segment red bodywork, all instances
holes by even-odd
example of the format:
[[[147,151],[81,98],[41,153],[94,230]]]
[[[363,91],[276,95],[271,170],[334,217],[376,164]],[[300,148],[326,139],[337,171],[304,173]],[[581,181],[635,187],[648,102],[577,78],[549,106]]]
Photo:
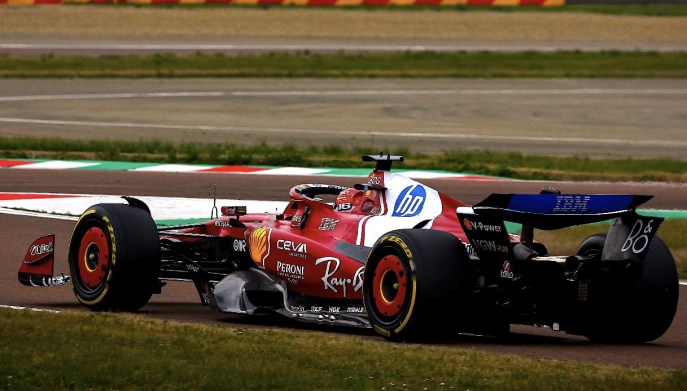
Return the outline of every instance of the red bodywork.
[[[456,208],[467,205],[405,177],[385,171],[374,170],[369,176],[366,184],[355,185],[363,190],[365,196],[354,201],[358,203],[345,210],[340,210],[340,205],[305,196],[296,190],[300,188],[318,185],[300,185],[290,189],[291,200],[282,214],[248,214],[239,218],[244,227],[232,226],[229,221],[235,217],[224,217],[206,222],[202,227],[189,228],[188,232],[224,237],[245,238],[237,246],[248,252],[255,265],[266,272],[284,281],[288,289],[306,296],[333,299],[362,300],[363,271],[367,252],[381,235],[394,229],[420,227],[450,232],[467,244],[466,238],[456,216]],[[375,204],[363,211],[362,205]],[[342,251],[343,246],[350,251]]]

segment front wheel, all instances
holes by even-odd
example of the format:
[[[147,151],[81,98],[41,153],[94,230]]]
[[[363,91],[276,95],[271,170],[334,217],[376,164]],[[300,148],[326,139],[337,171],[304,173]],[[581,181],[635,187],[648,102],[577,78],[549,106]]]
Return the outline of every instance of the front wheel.
[[[395,230],[381,237],[374,246],[368,257],[364,275],[363,294],[364,303],[371,324],[378,333],[392,340],[411,340],[440,338],[450,332],[458,329],[457,323],[470,305],[470,291],[468,266],[468,256],[464,246],[456,237],[446,232],[430,230]]]
[[[124,204],[99,204],[91,207],[82,214],[74,229],[71,240],[68,259],[75,295],[80,302],[91,310],[113,310],[136,311],[147,303],[157,287],[158,282],[157,277],[160,265],[160,251],[159,238],[155,224],[150,215],[144,209]]]

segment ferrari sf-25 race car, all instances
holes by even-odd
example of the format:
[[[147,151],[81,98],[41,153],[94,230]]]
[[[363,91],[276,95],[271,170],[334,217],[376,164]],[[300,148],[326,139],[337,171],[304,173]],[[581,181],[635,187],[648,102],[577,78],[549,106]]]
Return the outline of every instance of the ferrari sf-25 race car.
[[[390,170],[394,162],[404,157],[389,155],[367,155],[362,160],[376,163],[366,182],[349,188],[322,184],[301,184],[289,189],[290,201],[282,213],[246,213],[245,206],[225,206],[209,222],[157,228],[147,205],[138,199],[123,196],[127,203],[93,205],[82,214],[73,231],[68,256],[70,275],[53,276],[54,234],[39,238],[31,245],[19,271],[19,279],[24,285],[41,286],[72,284],[77,300],[94,311],[137,311],[147,304],[152,295],[161,293],[167,280],[194,282],[202,304],[230,314],[279,314],[296,321],[370,328],[393,341],[434,339],[461,332],[485,335],[507,335],[511,323],[541,326],[610,343],[644,343],[662,336],[673,321],[678,299],[678,278],[674,259],[664,242],[655,235],[663,219],[638,215],[634,209],[652,197],[640,195],[561,194],[553,189],[545,189],[539,194],[492,194],[473,207]],[[533,236],[534,229],[550,230],[612,219],[610,230],[584,239],[575,253],[553,257]],[[523,224],[520,235],[508,233],[504,221]]]

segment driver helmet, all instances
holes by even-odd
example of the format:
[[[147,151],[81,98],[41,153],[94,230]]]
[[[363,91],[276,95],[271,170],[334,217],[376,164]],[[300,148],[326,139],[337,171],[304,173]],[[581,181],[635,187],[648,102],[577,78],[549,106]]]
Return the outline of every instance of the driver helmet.
[[[367,185],[357,185],[353,188],[348,188],[339,193],[335,202],[334,210],[341,212],[368,214],[372,213],[376,203],[374,200],[378,191],[369,189]]]
[[[354,188],[347,188],[339,193],[335,201],[334,210],[341,212],[352,212],[358,208],[362,202],[364,198],[364,192],[361,190],[357,190]]]

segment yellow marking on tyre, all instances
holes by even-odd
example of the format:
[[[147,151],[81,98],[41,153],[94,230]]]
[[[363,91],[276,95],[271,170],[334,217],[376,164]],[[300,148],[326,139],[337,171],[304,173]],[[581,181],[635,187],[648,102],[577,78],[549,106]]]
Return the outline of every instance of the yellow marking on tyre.
[[[396,236],[390,236],[383,239],[382,242],[385,241],[389,241],[393,242],[397,244],[402,248],[409,260],[412,260],[413,257],[411,252],[409,248],[402,239]]]
[[[93,209],[91,209],[86,211],[80,216],[80,217],[73,229],[71,239],[73,239],[75,231],[82,219],[88,215],[95,213],[97,212]]]
[[[380,327],[378,325],[374,324],[373,327],[377,333],[378,333],[385,337],[389,338],[391,337],[391,333],[387,330]]]
[[[107,216],[103,216],[102,218],[106,223],[110,235],[111,243],[111,266],[115,266],[116,262],[116,241],[113,227],[112,226],[108,217]],[[111,270],[113,268],[112,267],[109,269]],[[108,282],[109,280],[109,275],[108,277]]]

